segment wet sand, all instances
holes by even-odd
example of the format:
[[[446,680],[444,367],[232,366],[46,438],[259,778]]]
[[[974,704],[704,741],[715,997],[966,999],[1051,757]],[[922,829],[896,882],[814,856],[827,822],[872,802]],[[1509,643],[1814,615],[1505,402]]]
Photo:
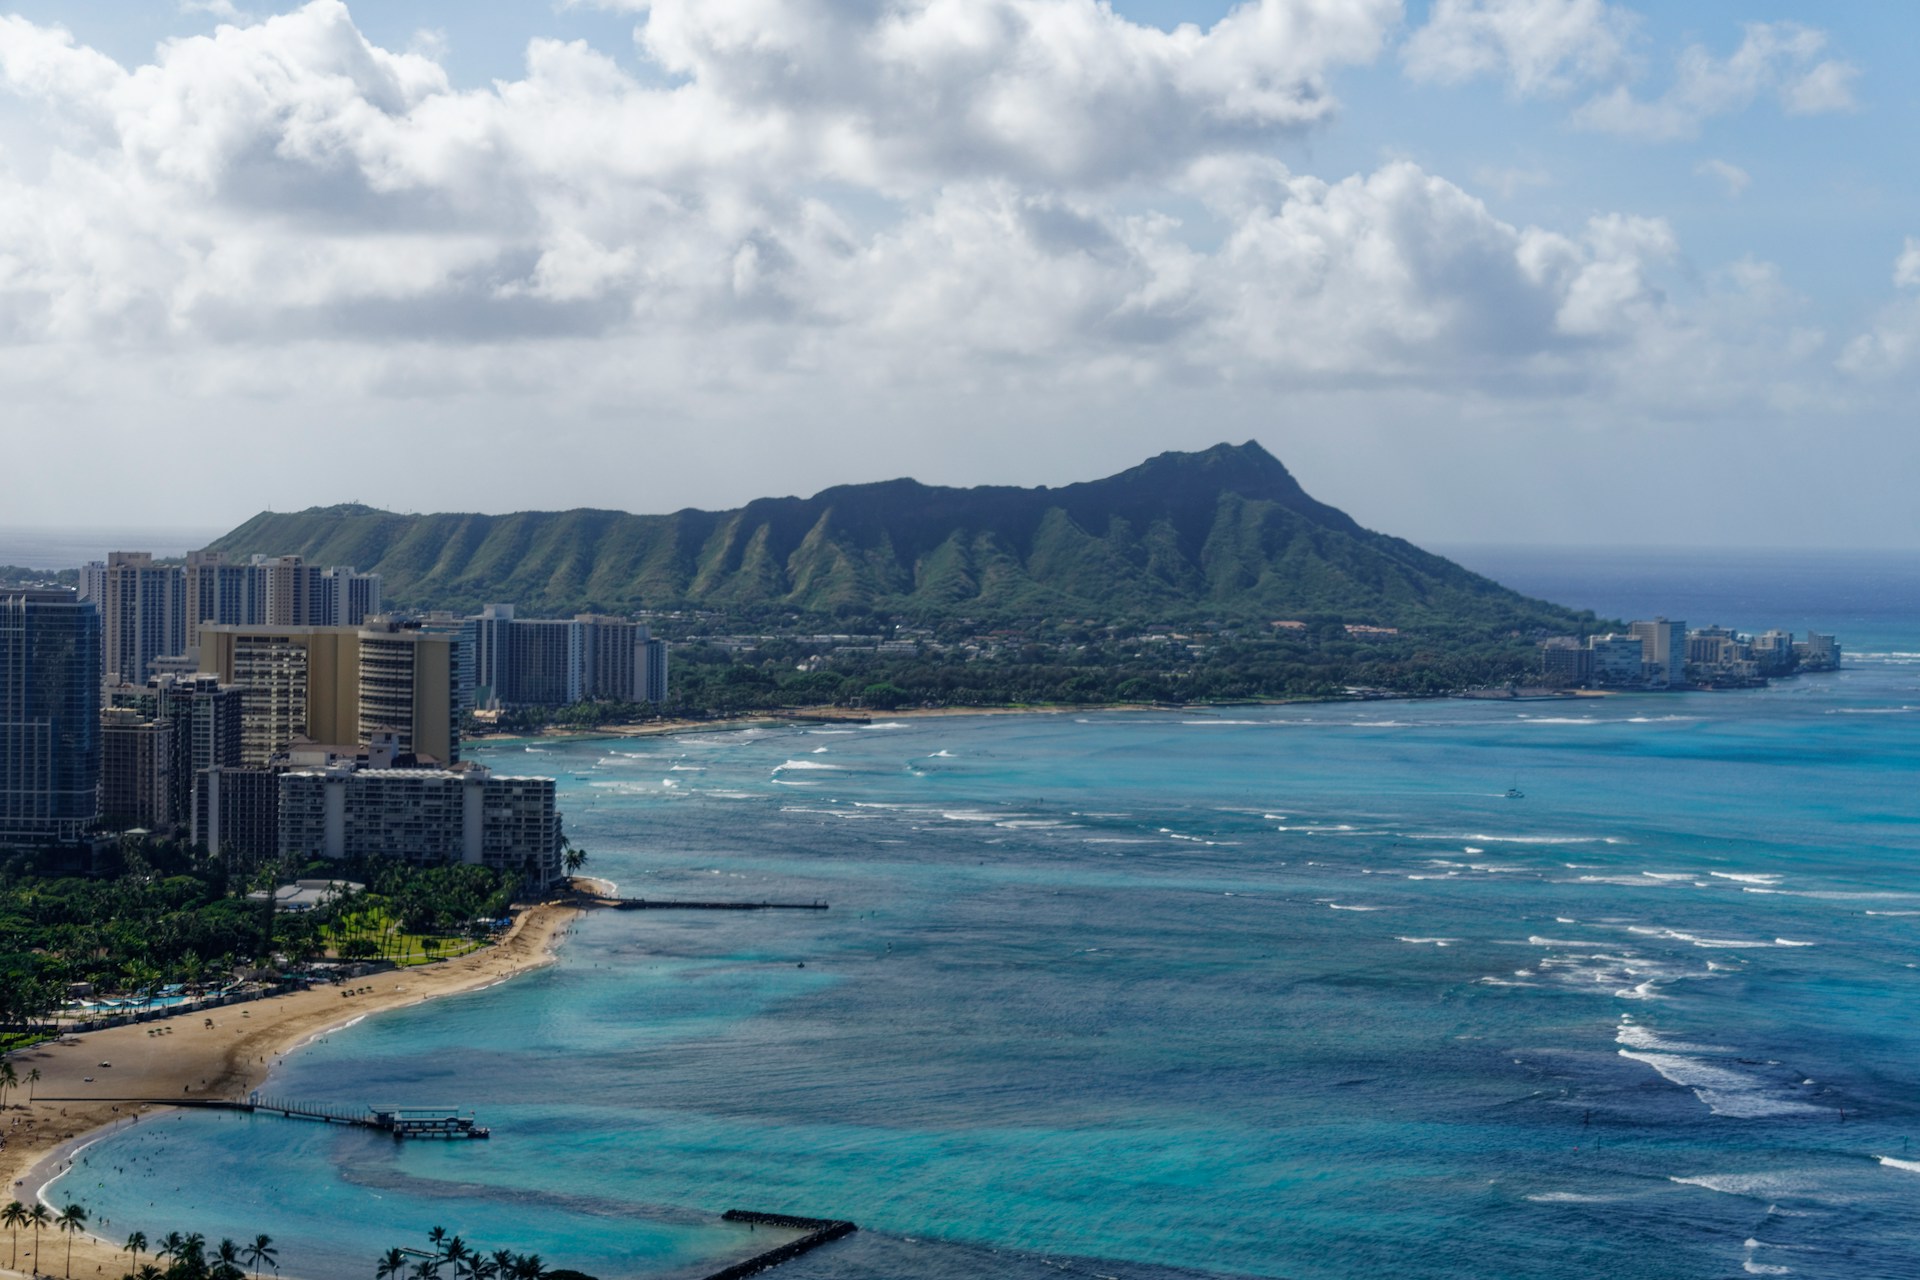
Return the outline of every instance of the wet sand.
[[[557,943],[581,910],[573,902],[552,902],[524,910],[504,939],[479,951],[440,963],[380,973],[344,984],[84,1034],[62,1043],[47,1043],[9,1056],[21,1078],[36,1067],[41,1073],[29,1103],[25,1083],[0,1114],[0,1164],[9,1192],[0,1201],[18,1199],[29,1205],[78,1150],[117,1127],[137,1123],[180,1098],[239,1099],[263,1081],[278,1058],[321,1034],[367,1015],[491,985],[551,961]],[[118,1277],[133,1269],[131,1257],[119,1248],[125,1237],[110,1224],[90,1224],[103,1238],[82,1234],[72,1245],[72,1276],[85,1278]],[[18,1271],[0,1266],[0,1275],[67,1274],[67,1239],[49,1228],[40,1234],[45,1263],[36,1269],[31,1231],[21,1233]],[[12,1257],[9,1240],[0,1238],[0,1261]],[[341,991],[364,989],[367,993],[344,997]]]

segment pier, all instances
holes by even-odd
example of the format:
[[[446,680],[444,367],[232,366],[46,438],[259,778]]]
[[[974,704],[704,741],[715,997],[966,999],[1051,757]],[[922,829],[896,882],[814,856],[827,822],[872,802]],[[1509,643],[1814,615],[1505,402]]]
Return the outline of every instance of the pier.
[[[727,911],[791,910],[824,911],[830,909],[830,904],[816,901],[807,903],[787,902],[704,901],[659,899],[606,898],[599,901],[617,910],[696,910]]]
[[[807,1232],[801,1237],[705,1276],[701,1280],[740,1280],[762,1273],[857,1231],[856,1223],[845,1220],[818,1219],[733,1209],[722,1215],[724,1221],[770,1226]]]
[[[478,1125],[471,1115],[461,1115],[456,1109],[439,1107],[407,1107],[359,1108],[267,1098],[254,1093],[246,1102],[212,1102],[201,1104],[213,1107],[374,1129],[390,1133],[396,1141],[411,1138],[487,1139],[491,1137],[489,1128]]]

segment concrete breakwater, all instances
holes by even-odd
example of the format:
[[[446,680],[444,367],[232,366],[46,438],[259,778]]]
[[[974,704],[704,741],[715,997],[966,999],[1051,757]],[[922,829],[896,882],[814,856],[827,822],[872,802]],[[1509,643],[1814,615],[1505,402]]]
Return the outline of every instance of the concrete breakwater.
[[[758,902],[736,901],[653,900],[645,899],[613,898],[596,900],[600,904],[619,910],[726,910],[747,911],[770,910],[803,910],[824,911],[830,909],[829,904],[822,902],[799,903],[762,901]]]
[[[725,1221],[771,1226],[808,1232],[799,1238],[705,1276],[701,1280],[739,1280],[762,1273],[857,1231],[856,1223],[845,1220],[818,1219],[733,1209],[722,1215]]]

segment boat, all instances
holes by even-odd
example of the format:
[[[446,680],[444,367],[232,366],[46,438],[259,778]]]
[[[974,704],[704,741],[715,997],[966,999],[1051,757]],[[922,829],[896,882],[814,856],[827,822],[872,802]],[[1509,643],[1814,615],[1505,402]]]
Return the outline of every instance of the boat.
[[[1509,787],[1504,794],[1505,798],[1513,800],[1524,799],[1526,794],[1517,787]]]

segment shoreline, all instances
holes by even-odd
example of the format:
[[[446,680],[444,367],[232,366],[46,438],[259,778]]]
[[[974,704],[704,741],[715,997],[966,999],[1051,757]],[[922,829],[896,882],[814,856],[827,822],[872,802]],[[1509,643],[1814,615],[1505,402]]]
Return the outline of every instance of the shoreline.
[[[7,1185],[1,1199],[33,1204],[84,1149],[124,1127],[179,1110],[170,1099],[233,1099],[262,1084],[284,1057],[319,1038],[373,1015],[490,987],[551,963],[567,931],[586,907],[568,897],[544,902],[521,911],[505,937],[481,950],[435,964],[381,972],[346,986],[366,993],[348,997],[332,986],[50,1041],[9,1055],[19,1073],[40,1069],[31,1104],[18,1096],[9,1099],[0,1164]],[[107,1224],[92,1221],[73,1241],[72,1262],[79,1275],[119,1277],[132,1269],[126,1250],[96,1231]],[[23,1241],[21,1270],[0,1267],[0,1277],[55,1273],[39,1267],[30,1244]],[[68,1243],[56,1233],[43,1233],[50,1256],[65,1273]]]
[[[481,732],[463,736],[463,741],[482,746],[528,741],[629,739],[812,724],[868,724],[886,721],[984,716],[1047,715],[1104,712],[1206,713],[1246,708],[1361,703],[1429,702],[1456,699],[1478,702],[1576,702],[1648,694],[1664,697],[1690,693],[1741,692],[1808,675],[1832,674],[1845,668],[1833,667],[1789,672],[1761,685],[1690,685],[1682,687],[1576,687],[1548,692],[1519,694],[1483,693],[1476,689],[1453,689],[1436,693],[1327,694],[1182,703],[1130,702],[1003,704],[980,706],[913,707],[885,711],[835,707],[774,708],[715,719],[680,719],[584,727],[551,725],[525,732]]]
[[[896,720],[994,716],[1083,714],[1095,712],[1189,712],[1259,706],[1287,706],[1337,702],[1417,701],[1453,695],[1408,695],[1376,698],[1354,698],[1342,696],[1258,699],[1219,703],[1173,704],[1128,702],[1015,704],[980,706],[923,707],[871,712],[845,708],[796,708],[744,713],[725,719],[677,720],[586,727],[552,726],[525,732],[464,734],[462,741],[483,747],[522,741],[620,739],[731,731],[795,725],[836,723],[859,724]]]

